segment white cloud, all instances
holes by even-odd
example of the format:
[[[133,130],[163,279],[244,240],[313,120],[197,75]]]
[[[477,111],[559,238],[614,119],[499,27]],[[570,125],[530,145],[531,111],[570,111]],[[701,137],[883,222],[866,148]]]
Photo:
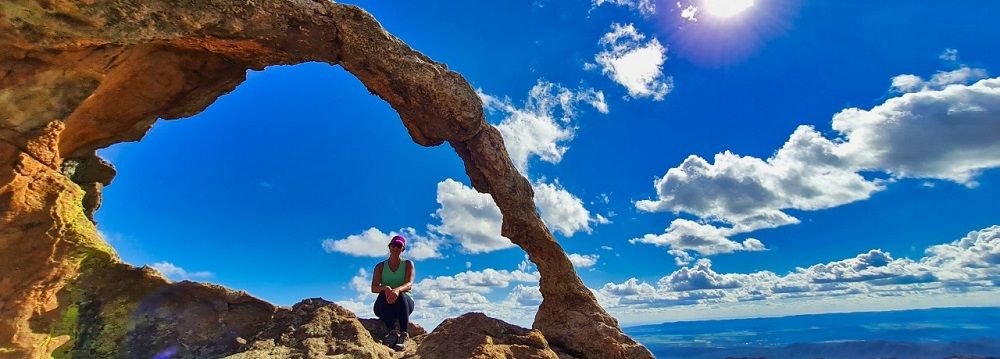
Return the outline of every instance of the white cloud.
[[[939,55],[939,58],[943,60],[951,62],[955,62],[958,61],[958,51],[957,49],[947,48]]]
[[[724,242],[725,237],[740,233],[798,223],[798,219],[786,214],[784,210],[821,210],[869,198],[873,192],[882,190],[889,181],[864,178],[860,172],[869,171],[887,173],[893,178],[916,178],[949,180],[972,187],[976,185],[974,179],[981,171],[1000,166],[1000,98],[1000,77],[980,81],[971,85],[952,85],[939,90],[927,89],[893,98],[869,110],[853,108],[841,111],[833,117],[832,128],[840,134],[840,138],[828,139],[810,126],[799,126],[776,154],[766,160],[724,152],[715,155],[713,164],[694,154],[654,182],[657,199],[637,201],[636,208],[646,211],[686,212],[708,221],[722,223],[732,227],[693,226],[675,236],[651,234],[636,240],[643,243],[678,245],[698,240],[712,248],[735,248],[734,242]],[[698,252],[704,254],[725,252],[718,250],[706,249]],[[756,248],[759,242],[748,243]]]
[[[708,259],[699,259],[692,265],[668,273],[652,284],[633,277],[620,283],[607,283],[593,292],[601,304],[620,320],[629,322],[654,320],[666,316],[676,318],[693,311],[698,314],[687,318],[703,318],[724,308],[727,316],[783,315],[836,310],[851,311],[861,309],[874,310],[941,303],[944,298],[957,303],[995,303],[1000,277],[1000,225],[970,232],[962,238],[948,243],[928,247],[922,259],[895,258],[883,250],[874,249],[851,258],[796,269],[782,276],[766,270],[748,273],[719,273]],[[415,284],[413,295],[418,307],[427,309],[414,312],[413,320],[430,329],[444,319],[476,310],[518,325],[529,326],[541,301],[538,285],[539,273],[526,258],[513,270],[487,269],[421,279]],[[372,296],[369,292],[369,271],[361,268],[350,285],[359,293],[355,298],[337,302],[363,317],[370,317]]]
[[[692,262],[694,258],[688,251],[680,249],[669,249],[667,253],[674,257],[675,263],[678,266],[683,266],[687,265]],[[636,240],[634,238],[631,242]]]
[[[844,110],[834,116],[832,125],[833,129],[845,135],[848,141],[837,146],[841,156],[851,160],[854,167],[888,172],[896,177],[929,178],[949,180],[971,186],[975,186],[974,177],[983,170],[1000,166],[1000,102],[1000,78],[992,78],[969,85],[953,85],[940,90],[926,90],[893,98],[869,110],[853,108]]]
[[[809,298],[813,300],[863,298],[924,295],[953,296],[969,292],[997,291],[1000,278],[1000,225],[968,233],[965,237],[950,243],[928,247],[922,259],[893,258],[891,254],[877,248],[847,259],[798,268],[783,276],[767,271],[748,273],[719,273],[712,268],[709,259],[699,259],[693,266],[681,268],[663,277],[654,285],[632,278],[621,283],[607,283],[600,289],[612,312],[642,308],[661,309],[665,306],[703,305],[717,303],[745,303],[766,300],[769,305],[781,305],[785,299]]]
[[[656,38],[643,42],[646,36],[638,32],[632,24],[622,25],[615,23],[610,31],[602,37],[599,43],[604,46],[604,50],[595,55],[595,61],[602,66],[602,72],[616,82],[626,87],[630,96],[634,98],[651,97],[655,100],[662,100],[671,89],[672,83],[672,78],[663,76],[662,67],[666,59],[666,49]]]
[[[437,189],[437,201],[441,206],[436,212],[436,216],[441,220],[441,224],[436,226],[429,226],[431,230],[455,238],[459,243],[464,251],[471,253],[481,253],[514,247],[512,242],[501,235],[502,214],[490,195],[482,193],[450,178],[438,183]]]
[[[720,274],[711,269],[711,262],[707,259],[699,259],[693,267],[688,267],[682,268],[662,278],[658,282],[658,286],[669,291],[685,291],[709,289],[720,289],[735,288],[741,286],[738,276],[730,274]]]
[[[413,228],[405,228],[397,232],[385,233],[375,227],[371,227],[359,234],[350,235],[343,239],[326,239],[322,241],[322,247],[327,253],[337,252],[360,257],[385,257],[388,253],[387,244],[391,238],[397,235],[402,235],[407,238],[407,248],[403,256],[417,260],[436,258],[441,258],[440,248],[443,241],[438,238],[419,236]]]
[[[959,84],[963,84],[989,77],[985,69],[971,68],[963,65],[959,68],[951,71],[940,71],[933,75],[928,81],[918,76],[910,74],[899,75],[892,78],[892,88],[897,91],[906,93],[911,92],[931,90],[940,90],[950,85]]]
[[[452,276],[444,276],[432,277],[421,280],[418,285],[422,292],[429,291],[447,291],[455,293],[467,292],[471,292],[483,294],[488,293],[497,288],[506,288],[513,282],[537,282],[539,278],[537,272],[527,272],[519,270],[510,271],[506,270],[497,270],[490,267],[480,271],[467,271],[456,274]]]
[[[441,206],[434,215],[441,220],[441,225],[432,225],[428,226],[433,233],[454,238],[466,253],[484,253],[514,247],[512,242],[501,235],[502,214],[489,194],[480,193],[474,189],[450,178],[438,183],[437,201]],[[533,184],[536,206],[546,226],[552,231],[570,237],[579,232],[591,233],[590,222],[603,223],[600,217],[592,218],[580,199],[563,188],[558,182],[546,183],[540,181]],[[441,242],[432,242],[438,246]]]
[[[536,156],[543,161],[554,163],[560,162],[564,153],[568,150],[566,143],[574,137],[575,129],[570,122],[578,115],[576,105],[581,102],[590,105],[602,113],[609,113],[603,92],[588,88],[573,91],[556,84],[539,80],[529,93],[523,108],[516,108],[507,97],[502,99],[477,91],[484,104],[484,108],[491,112],[498,111],[503,113],[507,116],[496,126],[504,139],[505,144],[512,161],[521,173],[527,177],[529,160]]]
[[[902,74],[891,78],[891,84],[892,88],[898,91],[903,92],[909,92],[921,90],[924,86],[924,80],[920,77],[915,75],[909,74]]]
[[[360,268],[357,274],[351,278],[350,283],[349,281],[350,286],[355,292],[357,294],[354,300],[359,301],[367,301],[369,300],[374,301],[378,295],[371,292],[372,273],[371,273],[364,268]]]
[[[651,15],[655,13],[655,3],[651,0],[593,0],[592,5],[595,8],[605,4],[609,4],[621,6],[638,11],[644,15]]]
[[[972,280],[976,278],[991,278],[995,280],[1000,276],[1000,226],[997,225],[977,231],[972,231],[963,238],[947,244],[938,245],[927,248],[925,258],[922,263],[937,270],[937,276],[945,280]]]
[[[665,176],[654,181],[659,199],[637,201],[636,207],[645,211],[664,211],[693,213],[699,217],[735,225],[732,232],[741,233],[799,222],[780,210],[788,208],[813,210],[827,208],[867,198],[875,191],[881,188],[878,184],[864,179],[834,153],[836,144],[824,138],[810,126],[800,126],[775,156],[765,160],[747,156],[738,156],[727,151],[715,155],[714,165],[695,155],[690,156],[679,166],[668,170]]]
[[[676,262],[686,264],[692,259],[685,251],[693,251],[707,256],[722,253],[730,253],[736,251],[759,251],[765,249],[761,242],[752,238],[746,239],[741,243],[733,241],[726,238],[736,232],[731,228],[721,228],[708,224],[704,224],[684,219],[674,219],[664,233],[656,235],[647,234],[640,238],[630,239],[630,243],[641,243],[667,247],[672,251],[680,251],[685,254],[669,252],[679,258]]]
[[[210,272],[205,271],[189,272],[186,270],[169,262],[161,261],[150,265],[150,267],[165,275],[168,278],[175,280],[202,280],[211,278],[214,275]]]
[[[558,181],[551,183],[546,183],[539,181],[533,185],[535,203],[544,222],[551,231],[561,233],[568,238],[580,230],[591,234],[590,221],[600,222],[600,219],[591,219],[589,211],[583,206],[583,202],[560,185]]]
[[[538,286],[526,286],[519,283],[510,293],[506,301],[522,306],[531,307],[536,307],[540,305],[543,299]]]
[[[655,295],[656,289],[651,285],[644,282],[640,283],[636,278],[631,278],[620,284],[608,283],[599,291],[606,295],[622,297],[626,296]]]
[[[583,255],[575,253],[572,253],[568,255],[569,260],[573,263],[574,266],[581,268],[590,267],[595,265],[599,259],[599,255],[594,254],[590,255]]]
[[[690,5],[683,9],[682,10],[680,16],[685,19],[693,22],[697,21],[697,13],[699,9],[696,7]]]
[[[693,22],[698,22],[697,15],[699,11],[699,7],[694,5],[693,3],[689,3],[685,0],[686,5],[679,1],[675,3],[677,9],[680,10],[680,17],[688,21]]]

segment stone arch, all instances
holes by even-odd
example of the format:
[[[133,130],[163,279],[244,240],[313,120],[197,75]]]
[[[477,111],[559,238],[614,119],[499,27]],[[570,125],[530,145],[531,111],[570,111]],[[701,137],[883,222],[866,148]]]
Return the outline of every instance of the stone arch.
[[[540,272],[543,299],[533,325],[551,342],[574,356],[610,358],[652,357],[646,349],[622,333],[617,322],[600,307],[536,212],[530,183],[514,168],[498,131],[485,123],[481,101],[463,77],[411,48],[385,31],[372,16],[357,7],[318,0],[281,0],[186,2],[120,0],[95,4],[33,1],[0,7],[0,115],[0,119],[0,228],[0,279],[0,352],[46,355],[61,343],[40,333],[38,323],[58,321],[46,316],[60,307],[59,298],[79,278],[89,275],[85,262],[95,257],[105,258],[102,266],[122,266],[113,251],[97,236],[92,222],[84,218],[99,206],[101,188],[111,182],[115,170],[96,156],[95,150],[118,142],[139,140],[157,118],[179,118],[196,114],[244,80],[245,71],[272,65],[319,61],[342,66],[397,111],[414,142],[430,147],[448,142],[462,159],[474,188],[493,197],[503,215],[502,234],[524,250]]]

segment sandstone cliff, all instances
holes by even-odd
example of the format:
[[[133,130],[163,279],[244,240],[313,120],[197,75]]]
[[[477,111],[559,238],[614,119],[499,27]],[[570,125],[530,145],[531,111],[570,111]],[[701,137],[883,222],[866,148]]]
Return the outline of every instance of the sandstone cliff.
[[[480,100],[463,78],[386,33],[374,18],[357,7],[316,0],[108,1],[18,0],[0,2],[0,357],[150,357],[166,353],[178,357],[350,357],[386,357],[393,354],[373,344],[370,333],[349,313],[334,305],[307,300],[289,311],[221,287],[186,282],[170,283],[153,271],[125,266],[98,234],[91,219],[100,204],[100,192],[115,176],[114,168],[94,155],[97,149],[119,142],[140,140],[157,118],[174,119],[196,114],[243,81],[247,69],[317,60],[342,66],[395,109],[415,142],[428,147],[448,142],[463,160],[474,188],[492,196],[503,213],[502,234],[526,251],[540,271],[543,300],[531,330],[510,327],[476,315],[455,318],[491,328],[471,334],[449,330],[453,322],[428,335],[412,356],[441,357],[442,338],[455,337],[464,347],[447,349],[477,357],[564,357],[635,358],[652,357],[648,351],[623,333],[580,280],[567,257],[544,226],[535,209],[530,184],[513,167],[497,129],[485,124]]]

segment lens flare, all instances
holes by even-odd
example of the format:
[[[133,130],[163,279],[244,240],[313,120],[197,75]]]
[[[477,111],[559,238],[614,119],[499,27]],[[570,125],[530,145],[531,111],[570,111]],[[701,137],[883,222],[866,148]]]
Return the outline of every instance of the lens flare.
[[[746,10],[754,5],[755,1],[753,0],[703,0],[703,5],[705,12],[717,17],[724,18],[728,18],[736,15]]]

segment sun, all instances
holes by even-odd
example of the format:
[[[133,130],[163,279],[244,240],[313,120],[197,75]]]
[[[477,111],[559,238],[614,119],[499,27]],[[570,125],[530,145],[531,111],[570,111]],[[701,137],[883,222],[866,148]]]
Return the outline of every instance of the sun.
[[[739,14],[754,5],[755,0],[703,0],[703,7],[706,12],[716,17],[723,18],[728,18]]]

